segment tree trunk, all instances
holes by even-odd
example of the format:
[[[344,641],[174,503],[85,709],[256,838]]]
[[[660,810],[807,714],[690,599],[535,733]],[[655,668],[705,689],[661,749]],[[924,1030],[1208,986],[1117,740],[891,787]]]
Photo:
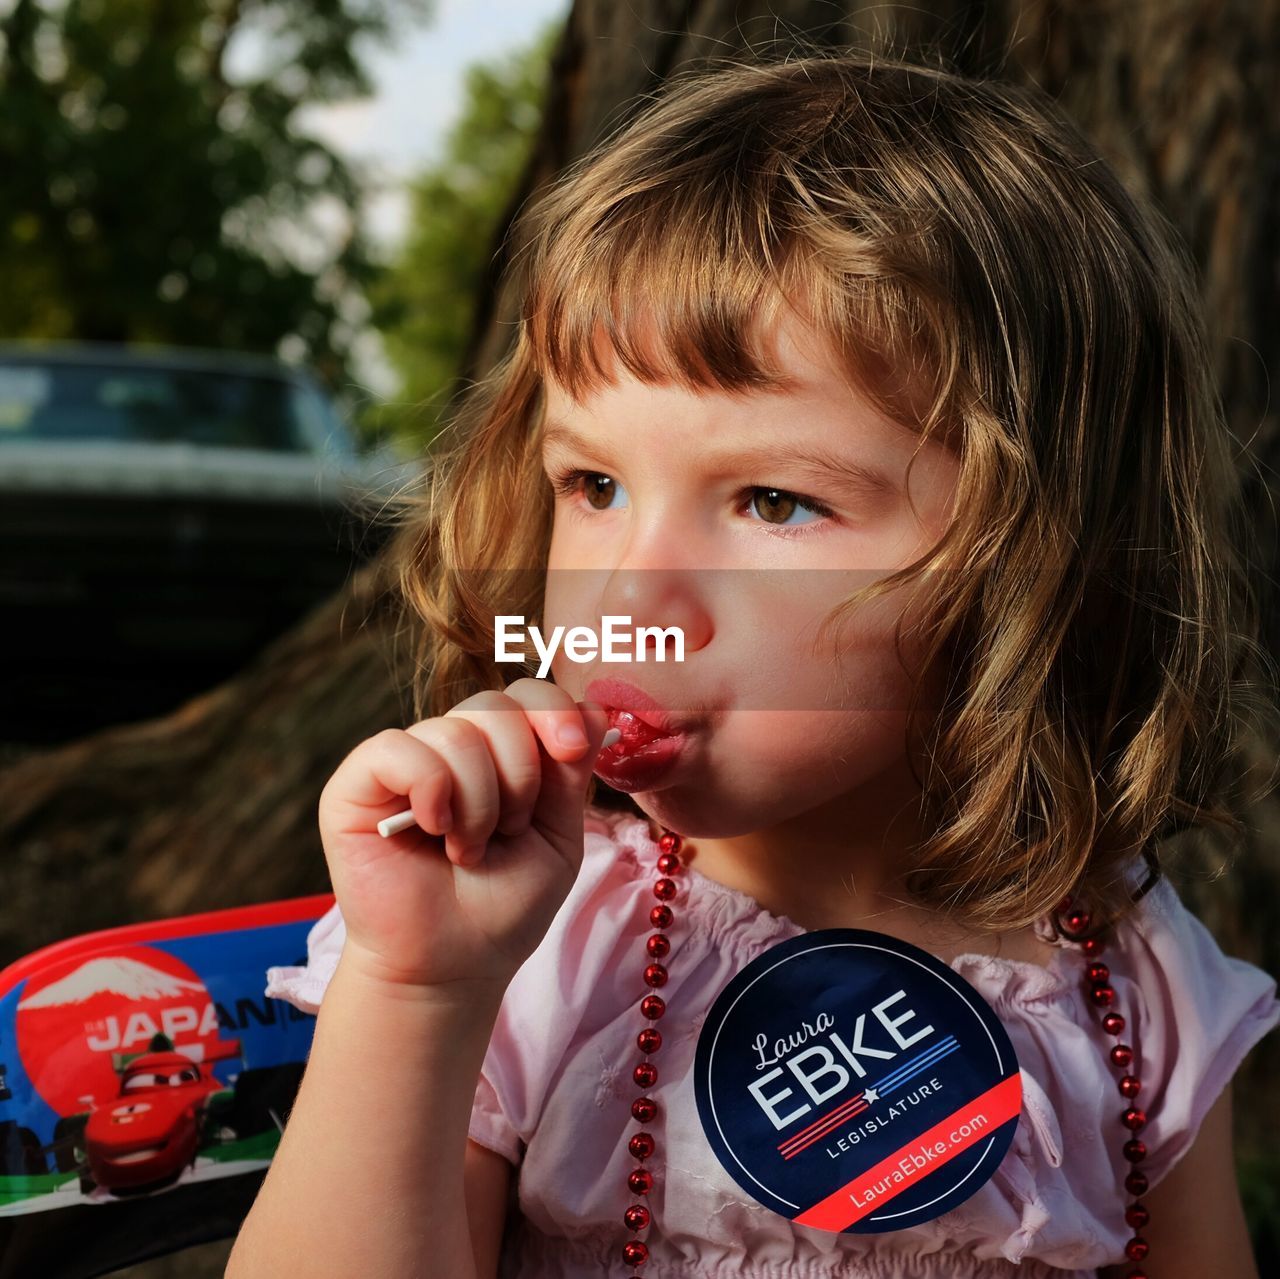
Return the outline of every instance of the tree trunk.
[[[1151,193],[1188,241],[1198,262],[1226,407],[1240,446],[1250,448],[1247,483],[1264,556],[1259,585],[1278,574],[1274,523],[1278,417],[1268,393],[1280,380],[1274,265],[1280,258],[1280,124],[1271,77],[1280,71],[1280,0],[1142,0],[1104,7],[1086,0],[995,4],[926,2],[898,8],[821,0],[657,0],[644,6],[576,0],[553,60],[546,118],[510,212],[625,118],[676,69],[708,57],[727,57],[800,37],[807,45],[862,45],[883,33],[908,57],[936,47],[961,71],[1041,84],[1077,119],[1134,188]],[[379,728],[406,723],[409,670],[394,653],[391,619],[374,564],[236,679],[158,721],[114,730],[11,764],[0,777],[0,835],[9,861],[0,936],[0,964],[74,931],[325,890],[329,884],[313,818],[320,789],[345,753]],[[1276,802],[1257,811],[1254,834],[1229,875],[1209,884],[1216,855],[1188,836],[1181,851],[1206,882],[1179,886],[1226,948],[1272,971],[1280,970]],[[1279,1132],[1274,1091],[1260,1086],[1280,1061],[1273,1036],[1259,1048],[1236,1089],[1252,1122],[1237,1135],[1242,1158],[1274,1147]],[[458,387],[490,368],[511,336],[515,300],[495,286],[506,257],[495,255]],[[229,1245],[212,1245],[183,1255],[183,1275],[219,1274]],[[1271,598],[1264,600],[1271,651],[1280,653],[1280,618]],[[157,1263],[126,1272],[137,1279],[169,1273]]]

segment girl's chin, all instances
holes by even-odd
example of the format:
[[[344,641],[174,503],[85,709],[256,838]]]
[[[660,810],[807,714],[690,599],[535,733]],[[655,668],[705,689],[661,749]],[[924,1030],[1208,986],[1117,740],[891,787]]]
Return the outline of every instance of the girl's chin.
[[[670,787],[659,791],[631,794],[630,799],[656,827],[664,827],[689,838],[720,839],[737,837],[760,829],[769,822],[753,820],[751,815],[739,815],[735,821],[733,811],[705,793],[686,792],[681,787]]]

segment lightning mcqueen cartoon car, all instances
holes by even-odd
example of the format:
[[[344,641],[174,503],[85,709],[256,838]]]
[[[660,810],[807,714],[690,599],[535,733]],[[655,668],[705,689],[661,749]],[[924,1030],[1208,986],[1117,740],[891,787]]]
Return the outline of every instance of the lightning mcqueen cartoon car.
[[[194,1164],[198,1149],[210,1143],[206,1134],[234,1099],[234,1091],[203,1070],[202,1064],[175,1050],[165,1035],[155,1035],[147,1052],[120,1057],[116,1064],[121,1081],[118,1099],[76,1118],[84,1122],[79,1144],[85,1157],[80,1166],[81,1189],[87,1193],[97,1185],[117,1194],[137,1190],[153,1190],[177,1180],[185,1168]],[[240,1055],[239,1041],[226,1045],[211,1061]]]

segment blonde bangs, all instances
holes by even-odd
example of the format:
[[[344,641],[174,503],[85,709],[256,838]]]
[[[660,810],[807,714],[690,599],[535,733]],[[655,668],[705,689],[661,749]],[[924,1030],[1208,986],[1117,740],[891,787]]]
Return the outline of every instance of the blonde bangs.
[[[873,172],[872,156],[834,166],[824,191],[825,131],[841,97],[790,127],[782,150],[775,130],[730,114],[709,128],[696,80],[677,117],[673,104],[655,120],[634,122],[624,153],[599,152],[588,178],[567,178],[527,212],[521,344],[541,379],[556,382],[578,401],[615,380],[615,360],[640,382],[730,393],[791,389],[791,380],[775,359],[770,338],[783,311],[789,308],[829,348],[858,389],[895,420],[914,430],[948,418],[957,365],[943,334],[950,316],[931,286],[929,235],[936,220],[926,211],[886,205],[883,193],[852,186],[847,176],[862,166]],[[732,67],[722,74],[729,80],[745,70]]]

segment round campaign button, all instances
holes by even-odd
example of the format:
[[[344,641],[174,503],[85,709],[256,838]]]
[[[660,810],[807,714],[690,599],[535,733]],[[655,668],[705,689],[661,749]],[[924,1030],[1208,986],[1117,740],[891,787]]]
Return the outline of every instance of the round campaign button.
[[[1019,1067],[1007,1032],[983,997],[952,969],[928,952],[880,932],[829,928],[789,938],[767,950],[734,976],[717,997],[700,1032],[695,1059],[695,1097],[704,1134],[724,1168],[754,1200],[800,1224],[833,1232],[876,1233],[916,1226],[958,1206],[990,1178],[1012,1142],[1022,1099]]]

